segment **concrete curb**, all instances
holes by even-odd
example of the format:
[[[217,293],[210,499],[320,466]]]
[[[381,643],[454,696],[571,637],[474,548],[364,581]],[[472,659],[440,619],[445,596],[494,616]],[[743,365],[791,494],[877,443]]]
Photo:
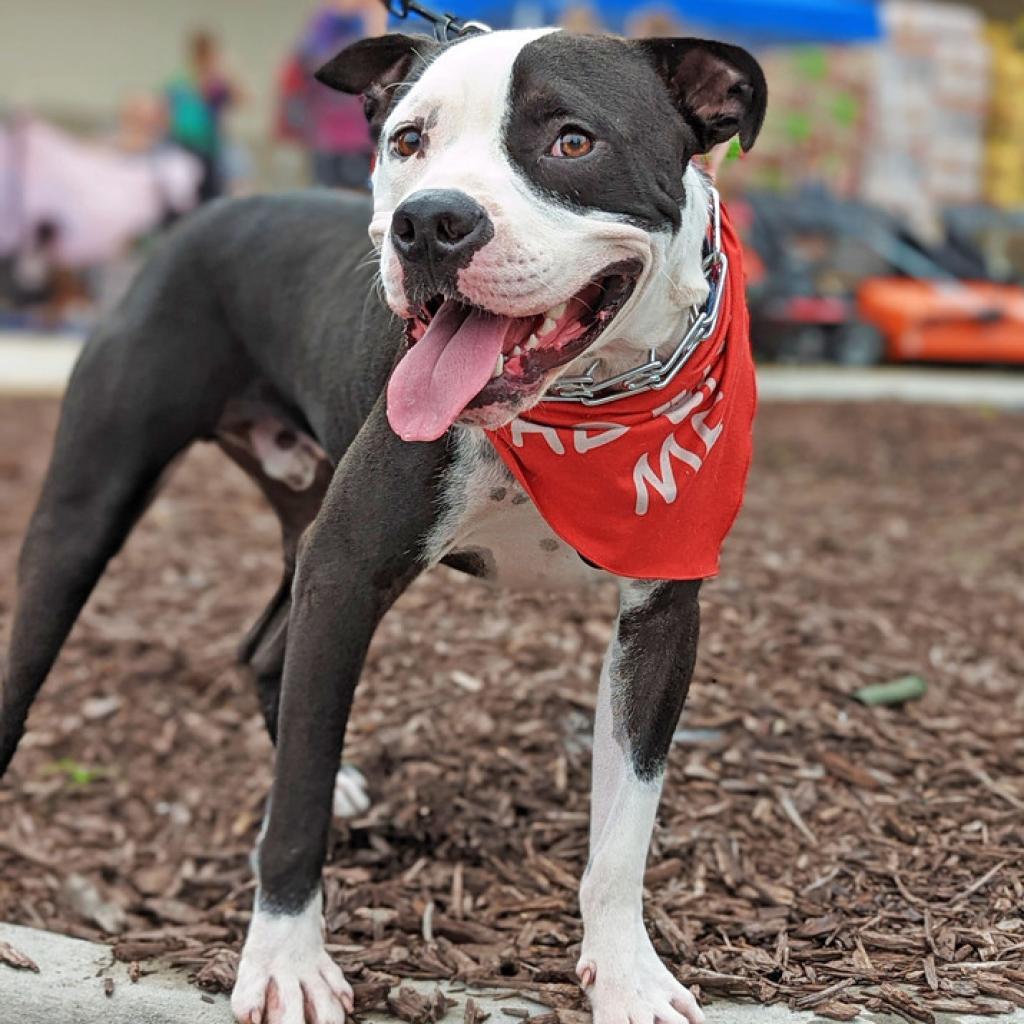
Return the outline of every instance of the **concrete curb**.
[[[21,1024],[209,1024],[227,1024],[231,1017],[226,996],[209,996],[188,983],[185,974],[147,964],[138,983],[131,983],[126,965],[116,962],[109,947],[47,932],[0,923],[0,941],[6,941],[39,965],[40,973],[0,966],[0,1019]],[[108,978],[113,984],[112,994],[107,996]]]
[[[82,345],[81,339],[71,335],[37,335],[26,332],[4,332],[0,337],[0,392],[19,395],[58,395],[62,393]]]
[[[208,995],[189,983],[184,973],[152,961],[144,964],[141,979],[132,984],[125,965],[114,961],[110,947],[29,928],[0,923],[0,941],[7,942],[38,964],[40,973],[0,966],[0,1020],[29,1024],[233,1024],[227,997]],[[470,990],[461,985],[410,980],[402,984],[426,994],[439,987],[456,1002],[444,1019],[445,1024],[458,1024],[463,1018],[466,997],[471,996],[482,1011],[491,1015],[491,1024],[518,1024],[524,1017],[547,1013],[549,1009],[520,995],[494,990]],[[794,1012],[781,1005],[770,1006],[717,1000],[706,1008],[707,1024],[833,1024],[811,1012]],[[937,1016],[936,1024],[1024,1024],[1024,1011],[1002,1016]],[[858,1020],[864,1024],[906,1024],[901,1018],[864,1012]],[[390,1015],[376,1012],[364,1018],[376,1022],[394,1021]]]
[[[135,984],[129,978],[127,965],[115,961],[108,946],[25,927],[0,923],[0,942],[6,942],[35,962],[40,973],[0,966],[0,1021],[22,1024],[233,1024],[227,995],[211,995],[190,984],[185,972],[151,960],[141,964],[142,974]],[[463,1019],[465,1001],[470,995],[483,1012],[490,1013],[493,1024],[517,1024],[520,1019],[549,1012],[548,1008],[525,997],[496,990],[470,990],[461,985],[412,980],[401,983],[427,995],[438,987],[458,1003],[444,1017],[446,1024],[455,1024]],[[378,1012],[360,1016],[375,1022],[394,1021],[390,1015]]]
[[[758,389],[760,398],[769,401],[900,401],[914,403],[996,408],[1024,412],[1024,368],[1018,373],[986,370],[889,366],[868,368],[813,366],[794,367],[780,366],[758,367]]]

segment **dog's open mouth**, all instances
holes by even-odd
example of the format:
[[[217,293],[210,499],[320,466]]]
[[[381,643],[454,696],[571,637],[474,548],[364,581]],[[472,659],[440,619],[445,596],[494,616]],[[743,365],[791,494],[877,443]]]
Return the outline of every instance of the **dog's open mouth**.
[[[536,316],[507,317],[440,295],[428,300],[405,325],[410,348],[393,372],[388,388],[388,417],[393,429],[405,440],[433,440],[439,437],[467,410],[486,406],[521,404],[522,397],[538,390],[555,369],[572,361],[594,343],[632,294],[642,266],[636,260],[612,264],[571,298]]]

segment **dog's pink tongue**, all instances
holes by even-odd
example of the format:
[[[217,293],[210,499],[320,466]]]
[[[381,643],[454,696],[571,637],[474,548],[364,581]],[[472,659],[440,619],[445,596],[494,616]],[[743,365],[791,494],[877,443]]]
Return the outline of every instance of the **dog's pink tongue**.
[[[393,372],[387,390],[387,414],[391,426],[402,439],[409,441],[431,441],[443,435],[467,405],[490,380],[507,331],[515,321],[467,309],[447,300],[434,317],[421,339],[411,346]]]

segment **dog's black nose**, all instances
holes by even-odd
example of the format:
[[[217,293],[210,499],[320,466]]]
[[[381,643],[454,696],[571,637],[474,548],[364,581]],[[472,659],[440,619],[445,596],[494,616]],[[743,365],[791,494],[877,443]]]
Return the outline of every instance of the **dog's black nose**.
[[[484,208],[465,193],[454,190],[431,189],[417,192],[400,204],[393,214],[391,228],[392,243],[400,258],[407,263],[428,263],[433,271],[453,270],[467,265],[473,254],[493,236],[493,226]]]

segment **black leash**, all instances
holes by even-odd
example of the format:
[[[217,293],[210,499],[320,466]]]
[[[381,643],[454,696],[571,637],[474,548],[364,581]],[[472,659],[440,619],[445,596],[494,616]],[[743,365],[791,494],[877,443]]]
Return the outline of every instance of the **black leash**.
[[[400,19],[406,19],[412,12],[432,24],[435,38],[440,42],[447,42],[462,36],[475,33],[483,33],[491,31],[490,26],[478,21],[463,20],[447,12],[437,12],[415,0],[382,0],[389,13]]]

